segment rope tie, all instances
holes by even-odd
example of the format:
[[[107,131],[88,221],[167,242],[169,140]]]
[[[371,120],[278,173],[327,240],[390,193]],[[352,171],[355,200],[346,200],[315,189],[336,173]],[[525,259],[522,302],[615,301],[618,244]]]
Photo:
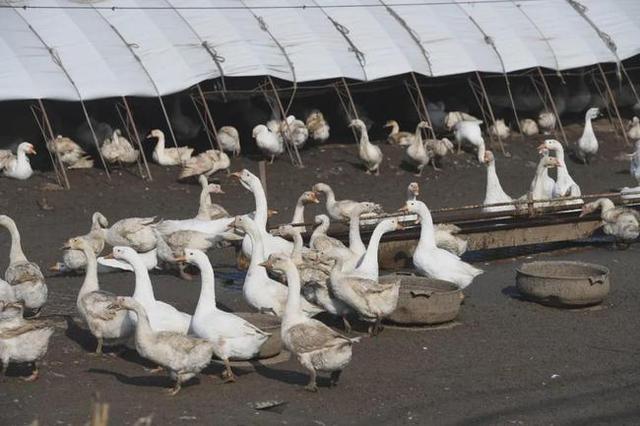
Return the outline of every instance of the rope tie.
[[[365,55],[353,42],[349,37],[350,31],[349,29],[332,18],[332,17],[328,16],[327,17],[332,23],[335,27],[343,36],[349,45],[350,46],[348,49],[349,51],[354,53],[363,70],[366,64],[366,59]]]
[[[227,60],[225,58],[219,54],[218,53],[216,49],[214,48],[205,40],[201,44],[210,54],[213,59],[218,63],[223,63]]]

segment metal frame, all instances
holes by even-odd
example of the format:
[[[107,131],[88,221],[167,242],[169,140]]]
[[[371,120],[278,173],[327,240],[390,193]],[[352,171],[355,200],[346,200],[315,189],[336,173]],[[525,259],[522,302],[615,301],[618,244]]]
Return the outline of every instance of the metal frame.
[[[557,125],[560,129],[561,135],[565,146],[568,146],[568,140],[559,114],[549,86],[545,76],[540,67],[536,67],[536,72],[529,73],[530,80],[535,90],[544,106],[547,111],[551,110],[555,117]],[[554,133],[557,140],[557,129],[554,127]],[[563,85],[565,82],[564,77],[562,79]]]
[[[45,143],[45,148],[48,152],[52,163],[58,184],[68,190],[71,188],[66,172],[66,170],[57,151],[58,150],[50,150],[48,145],[47,140],[53,141],[55,137],[46,109],[42,100],[38,98],[37,105],[31,105],[30,108]],[[46,136],[48,131],[49,137]]]
[[[476,71],[475,74],[477,81],[477,83],[470,78],[467,79],[483,116],[485,123],[489,123],[489,118],[491,124],[495,125],[496,119],[480,73]],[[505,149],[503,142],[500,136],[496,135],[502,153],[505,157],[509,157],[510,155]],[[494,145],[494,139],[490,132],[487,131],[487,133],[493,145]]]
[[[423,129],[432,139],[436,139],[435,130],[423,96],[421,88],[414,72],[411,72],[411,81],[404,80],[404,84],[420,120],[425,121],[430,125],[429,129]]]
[[[618,130],[616,127],[616,121],[619,126],[620,133],[621,133],[626,146],[630,146],[631,144],[626,133],[624,125],[615,98],[601,64],[597,64],[598,73],[592,73],[592,78],[598,90],[603,98],[604,99],[603,91],[600,85],[604,85],[604,92],[609,101],[607,104],[607,111],[610,117],[612,117],[611,110],[612,108],[616,119],[610,118],[617,138],[618,136]]]
[[[342,106],[346,114],[349,121],[350,122],[355,119],[360,119],[350,90],[345,78],[341,78],[339,81],[334,84],[334,88]],[[360,143],[359,142],[359,137],[356,131],[353,127],[350,127],[356,144]]]
[[[142,141],[139,135],[135,121],[126,97],[122,96],[122,104],[116,103],[115,107],[122,124],[130,141],[135,141],[138,147],[140,154],[136,161],[141,178],[151,181],[153,180],[148,164],[145,153],[143,148]],[[146,171],[146,177],[143,171],[140,162],[141,157]],[[124,116],[121,111],[121,107],[125,112]]]

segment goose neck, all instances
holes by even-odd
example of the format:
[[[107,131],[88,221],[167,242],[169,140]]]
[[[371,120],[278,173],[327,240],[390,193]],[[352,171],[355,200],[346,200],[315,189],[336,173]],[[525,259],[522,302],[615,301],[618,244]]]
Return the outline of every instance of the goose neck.
[[[83,296],[88,293],[99,290],[99,286],[97,270],[97,262],[96,257],[92,249],[88,247],[84,247],[82,251],[86,258],[86,266],[85,277],[81,288],[78,295],[78,300]]]
[[[366,248],[362,240],[360,232],[360,219],[359,214],[355,214],[350,218],[349,227],[349,247],[352,252],[357,253],[361,253],[365,252]]]
[[[217,308],[216,304],[215,285],[215,278],[213,269],[209,261],[204,259],[196,259],[196,263],[201,272],[201,290],[200,295],[194,314],[196,316],[215,311]]]
[[[305,207],[304,202],[300,199],[299,199],[296,204],[293,215],[292,222],[293,224],[304,223],[304,211]]]
[[[390,135],[394,135],[398,133],[399,133],[399,124],[395,121],[391,123],[391,130]]]
[[[291,253],[291,257],[294,262],[302,262],[302,254],[303,242],[302,235],[298,232],[293,232],[292,235],[294,243],[293,244],[293,248]]]
[[[378,263],[378,253],[380,241],[383,234],[387,232],[387,229],[385,229],[385,222],[381,222],[374,230],[370,239],[369,244],[360,265],[368,267],[377,267]]]
[[[137,300],[155,301],[155,298],[152,284],[149,275],[148,270],[138,255],[134,258],[126,260],[133,268],[135,276],[135,287],[133,297]]]
[[[267,220],[268,216],[267,207],[267,202],[266,195],[263,188],[261,183],[259,182],[253,182],[250,186],[252,193],[253,193],[256,207],[255,212],[255,218],[254,220],[257,226],[262,230],[266,230]]]
[[[146,310],[144,308],[141,304],[134,300],[130,302],[130,306],[129,310],[133,311],[136,315],[137,318],[135,335],[137,344],[148,345],[153,334],[153,333]]]
[[[6,222],[4,225],[9,232],[11,237],[10,258],[10,264],[27,261],[26,257],[22,249],[21,243],[21,239],[20,234],[17,227],[13,221]]]
[[[284,272],[286,276],[287,280],[288,289],[283,322],[288,322],[300,316],[301,312],[300,308],[301,304],[300,297],[300,278],[299,273],[296,267],[293,263],[288,261]]]
[[[495,162],[492,161],[488,164],[487,169],[487,190],[503,192],[499,178],[496,171]]]
[[[428,209],[424,206],[418,209],[417,213],[420,219],[421,229],[420,237],[418,245],[419,247],[432,248],[436,248],[435,240],[435,236],[432,217]],[[420,250],[417,247],[416,251]]]
[[[251,239],[252,243],[251,259],[249,268],[254,269],[259,267],[259,264],[265,261],[264,244],[261,233],[255,226],[250,226],[245,230]]]

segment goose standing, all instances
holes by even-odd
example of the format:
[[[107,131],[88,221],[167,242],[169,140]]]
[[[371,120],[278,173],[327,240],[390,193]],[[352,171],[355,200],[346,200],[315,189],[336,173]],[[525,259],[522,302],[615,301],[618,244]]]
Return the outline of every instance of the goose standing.
[[[184,165],[191,157],[194,149],[188,146],[183,147],[165,148],[165,133],[158,129],[153,129],[147,137],[147,139],[157,139],[157,141],[152,156],[153,160],[157,163],[164,166],[169,166]]]
[[[104,248],[105,240],[104,228],[108,227],[108,220],[99,212],[95,212],[92,216],[92,223],[90,232],[77,238],[82,238],[88,242],[92,248],[94,255],[100,254]],[[50,268],[51,271],[58,272],[65,272],[76,271],[86,268],[87,260],[82,250],[80,249],[67,248],[63,252],[62,262],[58,262]]]
[[[163,234],[156,228],[154,228],[157,240],[157,256],[159,260],[170,266],[177,266],[179,271],[180,277],[186,280],[192,280],[193,276],[186,271],[186,264],[181,259],[186,248],[192,248],[207,252],[213,246],[217,237],[201,232],[192,230],[180,230],[167,234]]]
[[[341,254],[334,249],[320,252],[322,257],[332,259],[335,263],[330,275],[330,281],[333,294],[351,307],[363,321],[370,322],[369,333],[375,336],[381,329],[381,321],[396,309],[399,295],[400,280],[384,284],[373,280],[354,275],[352,271],[344,272],[343,258]]]
[[[199,207],[198,212],[195,218],[202,220],[213,220],[225,218],[229,218],[230,214],[220,205],[212,202],[210,194],[224,194],[224,192],[218,184],[210,184],[206,176],[201,175],[197,178],[201,186],[201,191],[199,201]]]
[[[190,329],[196,336],[210,341],[213,345],[213,351],[216,356],[224,361],[226,368],[222,378],[228,382],[236,381],[236,377],[231,368],[229,360],[248,360],[256,357],[262,346],[271,335],[261,330],[239,316],[218,309],[216,303],[214,271],[206,254],[199,250],[189,248],[184,250],[183,260],[198,267],[201,272],[201,290],[198,302],[191,321]]]
[[[27,154],[32,155],[37,154],[32,144],[27,142],[23,142],[18,145],[16,156],[9,150],[0,150],[0,168],[5,176],[20,180],[25,180],[31,177],[33,173]]]
[[[510,196],[505,193],[501,185],[496,171],[494,154],[490,151],[486,151],[484,160],[487,170],[487,181],[486,185],[485,198],[483,202],[484,207],[482,209],[483,212],[515,211],[515,205],[496,206],[492,207],[487,205],[503,203],[510,203],[514,201]]]
[[[335,194],[331,187],[324,183],[317,183],[312,187],[312,191],[319,193],[324,193],[326,197],[326,210],[330,217],[335,220],[343,220],[348,217],[353,209],[357,207],[360,203],[352,200],[336,200]],[[375,204],[375,213],[382,213],[382,208],[377,204]]]
[[[323,214],[315,216],[314,220],[317,225],[310,237],[309,244],[310,248],[317,251],[326,250],[333,248],[340,250],[348,256],[350,254],[348,249],[344,243],[337,239],[327,235],[327,232],[330,226],[330,218],[326,215]]]
[[[635,115],[629,123],[628,122],[627,131],[627,135],[629,139],[636,141],[640,139],[640,119],[636,116]]]
[[[130,142],[126,138],[121,135],[121,131],[119,129],[115,129],[111,137],[106,139],[103,143],[100,149],[103,156],[106,161],[112,164],[131,164],[137,162],[140,154],[138,150],[134,149]]]
[[[307,140],[309,136],[309,132],[304,122],[300,120],[296,119],[296,116],[291,115],[286,118],[285,123],[283,123],[283,135],[287,141],[299,149],[303,147]]]
[[[562,145],[559,141],[551,139],[546,139],[538,148],[540,152],[546,150],[555,152],[555,156],[558,161],[557,178],[553,189],[552,196],[554,198],[569,197],[579,197],[581,193],[580,187],[575,182],[570,175],[567,169]],[[583,200],[574,200],[568,201],[564,204],[582,204]]]
[[[519,198],[520,201],[524,201],[531,200],[536,201],[541,200],[544,202],[538,202],[534,203],[534,207],[543,207],[551,205],[548,201],[552,199],[552,193],[550,193],[547,179],[548,177],[548,168],[555,167],[561,168],[562,166],[557,158],[546,155],[542,155],[537,166],[535,176],[531,183],[530,188],[528,193]]]
[[[316,320],[307,318],[301,309],[300,282],[298,271],[292,260],[284,255],[280,254],[275,254],[270,256],[268,260],[261,265],[265,267],[285,273],[289,287],[285,311],[282,318],[281,336],[284,346],[296,356],[298,360],[310,373],[310,379],[306,389],[313,392],[317,392],[316,377],[318,372],[329,372],[331,376],[331,386],[336,385],[343,370],[352,359],[352,345],[359,340],[346,337],[336,332],[321,322]]]
[[[241,148],[239,133],[235,127],[231,126],[223,126],[217,130],[217,140],[221,147],[223,151],[232,153],[234,157],[240,156]]]
[[[520,121],[520,127],[522,130],[522,134],[526,136],[532,136],[536,135],[540,132],[539,131],[537,123],[534,120],[527,118]]]
[[[252,250],[250,254],[251,261],[247,270],[243,287],[243,294],[248,304],[260,311],[269,311],[280,318],[283,315],[287,296],[287,287],[281,283],[270,278],[267,273],[264,267],[260,265],[266,258],[263,242],[263,237],[257,224],[247,216],[237,216],[232,226],[243,230],[252,240]],[[304,301],[302,308],[308,316],[314,316],[323,310]],[[291,253],[291,249],[285,252]]]
[[[28,261],[22,249],[20,234],[14,221],[9,217],[5,215],[0,215],[0,226],[4,227],[9,231],[11,238],[11,243],[9,261],[9,265],[5,272],[5,279],[13,288],[17,300],[24,302],[24,307],[34,312],[35,316],[39,314],[42,308],[47,301],[48,291],[43,275],[38,265],[32,262]]]
[[[577,143],[576,151],[576,155],[584,164],[588,164],[598,151],[598,141],[593,130],[591,120],[597,118],[599,115],[599,108],[590,108],[585,114],[585,124],[582,136],[580,138]]]
[[[406,151],[406,156],[412,164],[416,165],[418,172],[415,176],[421,176],[424,167],[431,162],[432,158],[431,152],[427,150],[421,134],[423,128],[430,128],[429,124],[425,121],[420,121],[417,125],[411,145],[409,145]]]
[[[175,385],[170,392],[170,395],[175,395],[180,391],[182,384],[196,375],[210,363],[214,348],[212,343],[204,339],[196,338],[172,331],[158,331],[153,328],[144,306],[133,298],[127,297],[118,297],[116,303],[110,307],[115,310],[127,310],[136,317],[136,324],[135,339],[136,349],[141,356],[157,364],[168,371],[172,379],[176,381]]]
[[[541,111],[538,116],[537,124],[539,129],[542,133],[546,135],[550,133],[555,130],[556,124],[556,118],[553,112],[545,111]]]
[[[454,153],[454,146],[452,142],[447,138],[443,138],[441,139],[426,139],[425,144],[427,151],[431,152],[431,165],[435,171],[439,171],[440,169],[437,164],[442,161],[442,160],[449,152]]]
[[[23,380],[28,382],[35,381],[39,375],[38,363],[46,354],[50,339],[54,332],[54,325],[50,320],[23,319],[23,305],[19,302],[0,303],[0,318],[4,318],[0,323],[0,375],[5,376],[9,363],[32,363],[32,374]]]
[[[306,205],[313,204],[317,204],[320,202],[315,192],[311,191],[304,191],[298,199],[295,206],[293,216],[291,222],[293,224],[300,224],[305,223],[304,214],[304,210]],[[305,226],[296,226],[296,228],[303,232],[307,231],[306,230]]]
[[[80,146],[70,138],[57,135],[56,138],[47,142],[47,147],[51,152],[55,153],[59,156],[61,161],[67,168],[71,169],[92,168],[94,164],[94,162]]]
[[[284,151],[284,143],[281,137],[278,133],[273,131],[264,125],[256,125],[252,131],[252,136],[256,141],[256,143],[265,156],[270,157],[270,165],[274,162],[275,157],[281,155]]]
[[[436,279],[452,282],[461,289],[466,288],[473,280],[477,276],[484,272],[463,261],[457,256],[445,250],[438,248],[435,243],[434,228],[431,213],[425,204],[420,201],[407,201],[406,206],[400,211],[417,214],[420,219],[421,229],[419,241],[413,255],[413,262],[417,272],[421,275]]]
[[[464,112],[458,111],[449,112],[445,115],[444,122],[445,128],[449,131],[453,130],[457,123],[464,121],[478,121],[478,119],[471,115]]]
[[[603,230],[605,234],[614,236],[618,240],[628,244],[637,240],[640,235],[640,213],[632,209],[621,207],[616,207],[612,201],[606,198],[601,198],[595,201],[585,204],[581,209],[580,217],[584,216],[599,209],[601,210],[601,217],[603,224]]]
[[[330,127],[326,121],[323,115],[320,111],[314,110],[307,116],[306,121],[306,125],[309,131],[310,137],[315,140],[319,142],[323,142],[329,139],[330,133]]]
[[[478,120],[474,121],[461,121],[456,124],[454,128],[454,134],[458,147],[458,153],[461,153],[461,144],[466,141],[477,148],[477,157],[479,162],[482,163],[484,159],[485,144],[480,127],[481,121]]]
[[[122,246],[113,248],[112,256],[117,259],[122,260],[130,264],[134,271],[135,277],[135,287],[133,298],[143,306],[148,317],[148,321],[151,327],[155,331],[169,331],[183,334],[187,334],[191,320],[191,316],[185,313],[179,311],[174,307],[168,304],[155,299],[153,288],[147,269],[140,257],[132,248]],[[132,321],[135,321],[135,315],[130,314]]]
[[[379,168],[383,159],[383,155],[380,148],[370,142],[366,126],[362,120],[358,119],[354,119],[350,123],[349,127],[356,127],[360,133],[359,148],[359,158],[363,161],[367,174],[372,174],[379,175]]]
[[[405,228],[399,223],[398,218],[388,218],[390,219],[385,219],[378,223],[370,237],[369,244],[363,257],[362,256],[352,274],[358,276],[369,279],[374,281],[378,281],[379,277],[378,250],[379,251],[380,240],[385,233],[397,230],[401,230]]]
[[[65,248],[80,251],[84,254],[86,261],[86,275],[77,296],[76,305],[78,312],[87,325],[91,333],[97,340],[96,354],[101,354],[104,344],[121,344],[132,335],[135,325],[125,312],[115,312],[108,307],[117,301],[117,295],[99,289],[96,257],[91,243],[82,237],[76,237],[68,241]]]
[[[228,170],[231,163],[227,154],[221,151],[213,149],[211,149],[187,160],[184,164],[178,179],[183,179],[195,176],[203,175],[207,177],[221,170]]]
[[[414,136],[411,132],[401,131],[399,129],[399,123],[395,120],[388,120],[383,127],[386,128],[391,127],[391,130],[387,137],[387,143],[394,145],[407,146],[413,143]]]

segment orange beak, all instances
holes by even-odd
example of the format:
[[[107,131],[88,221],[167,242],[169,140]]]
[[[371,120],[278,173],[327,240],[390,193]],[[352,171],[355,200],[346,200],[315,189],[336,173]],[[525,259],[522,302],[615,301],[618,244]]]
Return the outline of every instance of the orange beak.
[[[187,262],[187,260],[185,256],[184,255],[182,256],[175,257],[175,261],[178,262]]]
[[[241,172],[234,172],[233,174],[232,172],[230,176],[240,179],[241,177]]]
[[[106,255],[103,257],[106,259],[114,259],[114,257],[113,253],[110,253]]]
[[[403,213],[408,213],[408,209],[407,206],[403,206],[402,208],[398,209],[397,213],[398,212]]]
[[[311,202],[314,203],[320,203],[320,200],[318,198],[318,194],[315,192],[313,192],[310,198]]]
[[[36,150],[32,147],[30,147],[27,151],[28,154],[33,154],[33,155],[37,154]]]
[[[404,230],[405,228],[404,224],[403,226],[399,221],[398,224],[396,226],[396,230]]]

